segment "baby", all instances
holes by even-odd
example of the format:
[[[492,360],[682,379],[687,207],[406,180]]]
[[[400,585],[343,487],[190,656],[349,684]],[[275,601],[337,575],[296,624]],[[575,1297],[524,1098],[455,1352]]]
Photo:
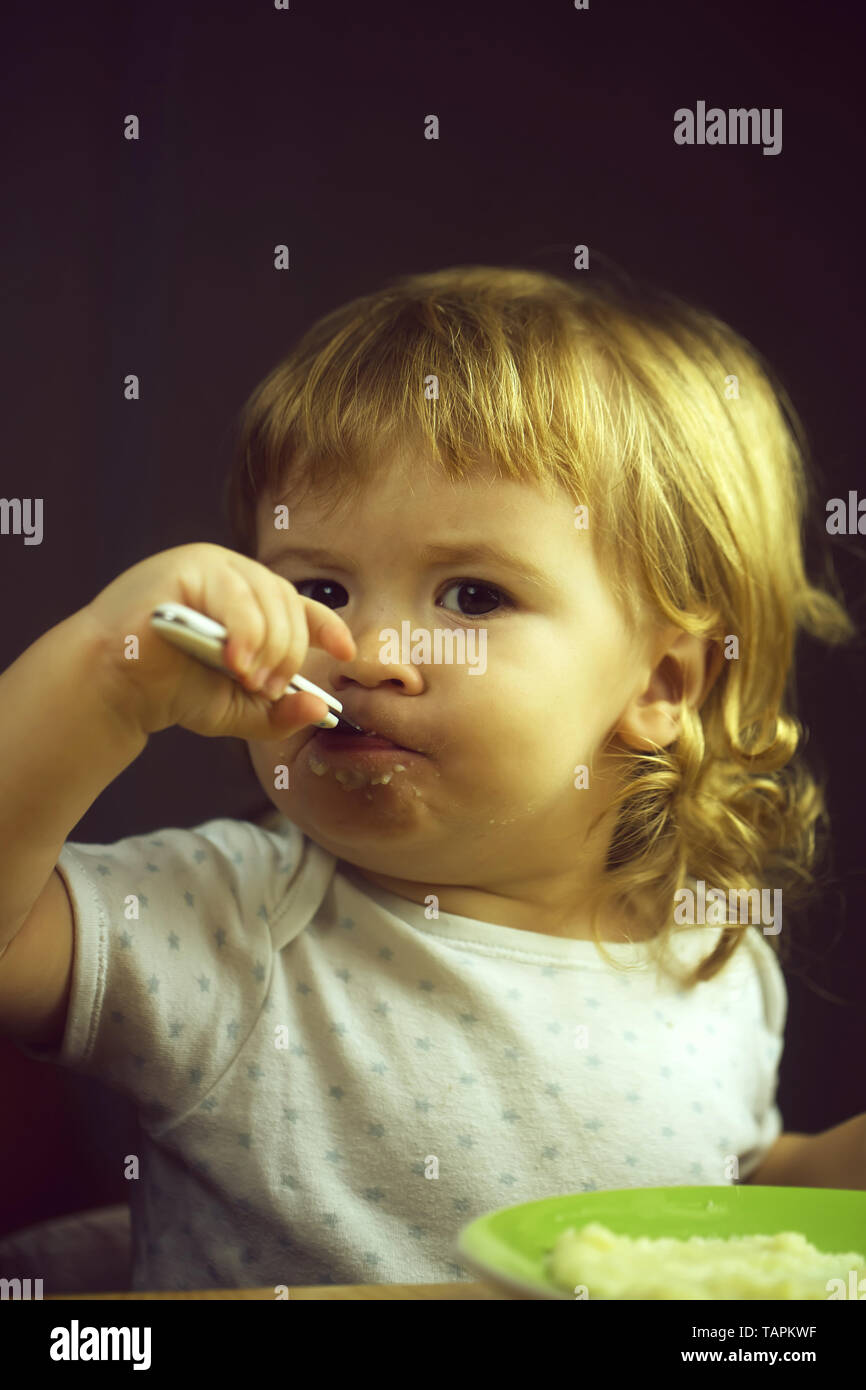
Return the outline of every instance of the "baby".
[[[854,631],[842,605],[806,579],[799,535],[807,491],[801,427],[755,350],[716,318],[648,288],[475,266],[402,279],[321,319],[248,401],[226,496],[234,546],[184,545],[142,561],[28,649],[1,678],[0,1027],[26,1053],[98,1078],[133,1099],[142,1124],[141,1153],[124,1157],[132,1210],[135,1290],[469,1280],[454,1247],[460,1227],[488,1210],[556,1194],[605,1188],[752,1181],[864,1186],[864,1115],[820,1136],[785,1135],[775,1096],[787,1008],[779,944],[756,917],[691,921],[674,907],[695,884],[755,902],[764,890],[791,892],[810,866],[821,793],[796,756],[801,730],[783,698],[799,629],[835,643]],[[96,846],[66,840],[88,807],[158,731],[175,723],[203,736],[243,739],[275,814],[263,825],[225,817]],[[170,645],[148,625],[153,608],[170,600],[190,605],[228,628],[224,674]],[[325,707],[313,694],[282,694],[297,671],[339,699],[359,738],[320,729]]]

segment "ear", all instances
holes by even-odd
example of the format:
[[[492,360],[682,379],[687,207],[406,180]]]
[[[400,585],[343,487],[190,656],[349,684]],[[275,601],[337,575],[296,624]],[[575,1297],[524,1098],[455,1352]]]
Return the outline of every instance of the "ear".
[[[724,654],[721,644],[705,637],[697,637],[672,627],[667,629],[656,649],[655,664],[645,688],[629,702],[613,732],[629,747],[648,750],[653,747],[667,747],[679,737],[682,727],[682,712],[685,706],[700,708],[723,668]]]

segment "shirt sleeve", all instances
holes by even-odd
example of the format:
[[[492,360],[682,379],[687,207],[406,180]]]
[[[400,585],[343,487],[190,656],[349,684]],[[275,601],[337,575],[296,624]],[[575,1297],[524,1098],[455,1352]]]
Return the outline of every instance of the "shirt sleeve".
[[[279,830],[266,830],[251,822],[217,818],[192,829],[168,829],[106,845],[66,842],[56,865],[67,886],[73,911],[74,947],[71,991],[63,1038],[57,1050],[17,1045],[26,1056],[56,1063],[104,1082],[134,1101],[145,1124],[169,1125],[197,1106],[230,1065],[252,1030],[268,992],[275,955],[270,923],[284,913],[287,891],[301,871],[308,840],[285,819]]]
[[[762,1016],[758,1021],[757,1051],[755,1058],[755,1086],[753,1104],[757,1135],[755,1143],[739,1156],[739,1177],[743,1182],[758,1168],[783,1131],[783,1120],[777,1101],[779,1070],[783,1050],[788,1001],[785,980],[777,955],[766,941],[760,928],[748,927],[747,932],[748,948],[752,955],[759,980],[763,1009]]]

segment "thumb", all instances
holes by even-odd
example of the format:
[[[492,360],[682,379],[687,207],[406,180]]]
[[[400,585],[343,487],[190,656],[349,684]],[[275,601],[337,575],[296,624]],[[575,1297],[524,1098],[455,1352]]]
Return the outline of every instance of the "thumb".
[[[285,694],[270,705],[267,716],[271,728],[284,736],[305,727],[316,725],[332,712],[320,698],[307,692]]]

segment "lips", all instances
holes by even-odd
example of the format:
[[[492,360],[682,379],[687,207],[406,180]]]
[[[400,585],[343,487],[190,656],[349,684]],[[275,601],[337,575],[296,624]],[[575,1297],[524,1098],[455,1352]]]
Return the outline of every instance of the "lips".
[[[371,728],[362,736],[349,735],[341,732],[324,731],[328,742],[332,740],[335,747],[339,741],[347,746],[393,748],[410,753],[421,751],[411,746],[402,744],[397,738],[379,728]],[[364,718],[344,709],[344,714],[346,718],[362,727],[366,726]]]
[[[370,735],[357,735],[328,731],[323,731],[325,744],[334,748],[343,747],[357,748],[358,750],[371,749],[390,749],[396,751],[412,752],[413,751],[382,737]]]

